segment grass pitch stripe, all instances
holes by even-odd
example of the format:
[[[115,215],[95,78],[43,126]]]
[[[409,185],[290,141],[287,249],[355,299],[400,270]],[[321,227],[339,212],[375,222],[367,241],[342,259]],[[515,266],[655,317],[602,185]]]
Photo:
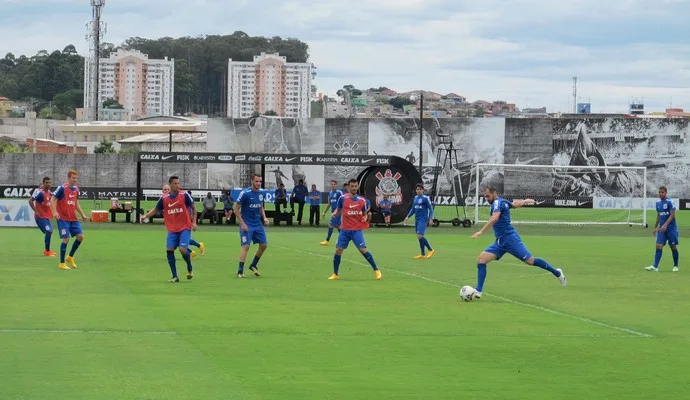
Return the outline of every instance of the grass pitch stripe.
[[[178,333],[174,331],[148,331],[126,330],[93,330],[71,329],[20,329],[0,328],[0,333],[14,334],[35,333],[47,333],[70,334],[132,334],[155,335],[175,335]]]
[[[485,296],[490,296],[509,303],[529,308],[580,321],[584,323],[595,325],[640,337],[650,338],[654,337],[653,335],[626,328],[579,316],[551,309],[546,307],[518,301],[494,294],[484,293]],[[395,273],[412,277],[434,283],[457,288],[462,286],[451,282],[442,281],[407,272],[389,268],[385,268],[386,271],[390,271]],[[324,258],[329,259],[332,257],[323,254],[307,251],[282,246],[272,245],[275,247]],[[370,265],[355,260],[345,259],[345,261],[355,264],[370,267]]]

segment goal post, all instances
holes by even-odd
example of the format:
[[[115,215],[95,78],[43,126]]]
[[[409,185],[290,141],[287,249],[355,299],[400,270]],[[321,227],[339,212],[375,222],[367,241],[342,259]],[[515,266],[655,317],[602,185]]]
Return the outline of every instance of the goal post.
[[[493,164],[477,163],[474,169],[474,186],[472,196],[468,201],[474,203],[475,223],[487,222],[489,217],[489,206],[483,196],[484,189],[490,186],[495,188],[500,196],[508,200],[533,198],[536,204],[510,214],[512,222],[518,224],[573,225],[636,225],[647,227],[647,209],[654,209],[654,200],[647,197],[647,167],[602,166],[523,165],[519,164]]]

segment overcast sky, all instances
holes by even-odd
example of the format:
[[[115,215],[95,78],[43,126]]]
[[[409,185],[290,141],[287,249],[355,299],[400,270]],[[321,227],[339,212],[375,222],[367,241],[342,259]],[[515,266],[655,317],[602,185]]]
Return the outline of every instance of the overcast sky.
[[[347,83],[360,88],[386,86],[399,91],[422,89],[444,93],[453,92],[474,100],[505,100],[521,107],[547,106],[548,112],[572,110],[572,76],[579,76],[578,102],[592,102],[592,112],[626,112],[630,99],[644,100],[648,112],[663,110],[670,105],[690,109],[690,0],[570,0],[564,1],[542,0],[339,0],[107,0],[102,14],[109,30],[103,40],[117,44],[132,36],[151,38],[225,34],[240,30],[252,35],[295,37],[309,44],[311,60],[318,68],[315,83],[321,92],[332,93]],[[82,55],[87,49],[85,25],[91,17],[90,0],[0,0],[0,58],[6,53],[33,55],[42,48],[51,51],[72,43]]]

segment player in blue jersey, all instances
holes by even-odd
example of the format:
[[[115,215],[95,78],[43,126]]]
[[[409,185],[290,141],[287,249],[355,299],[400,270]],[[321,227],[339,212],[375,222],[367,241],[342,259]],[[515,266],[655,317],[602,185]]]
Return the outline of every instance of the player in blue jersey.
[[[496,241],[484,250],[478,257],[478,281],[474,298],[481,298],[487,273],[487,264],[495,260],[499,260],[505,253],[509,253],[524,263],[542,268],[550,272],[559,279],[563,286],[567,286],[567,280],[562,270],[553,267],[543,259],[533,257],[524,244],[520,236],[511,223],[510,209],[534,204],[536,200],[530,199],[509,201],[499,197],[495,188],[489,186],[483,190],[484,197],[490,205],[490,218],[488,222],[482,229],[471,236],[472,239],[476,239],[492,226],[495,235]]]
[[[265,191],[261,189],[262,183],[262,176],[254,174],[252,178],[252,183],[250,187],[241,191],[234,205],[234,212],[240,226],[240,232],[241,248],[239,264],[237,274],[237,278],[244,278],[244,266],[249,248],[252,243],[260,245],[249,268],[255,276],[259,277],[258,262],[268,246],[268,243],[264,225],[268,225],[269,221],[266,217],[264,207]]]
[[[321,218],[325,218],[326,214],[330,211],[331,214],[335,212],[337,208],[338,200],[344,193],[338,189],[337,183],[334,179],[330,181],[331,190],[328,195],[328,199],[329,207],[326,208]],[[336,216],[331,218],[329,224],[327,236],[326,240],[319,243],[323,246],[328,246],[334,229],[340,230],[341,220],[341,215],[339,214]]]
[[[390,222],[392,213],[392,202],[389,195],[384,195],[384,197],[379,203],[379,207],[382,215],[384,219],[384,224],[385,222],[386,226],[390,226]]]
[[[678,228],[675,216],[676,208],[673,201],[667,197],[667,189],[664,185],[658,188],[659,199],[656,203],[657,218],[654,226],[653,233],[656,237],[656,251],[653,265],[645,268],[649,271],[657,272],[660,261],[662,257],[663,248],[667,242],[672,252],[674,266],[672,272],[679,272],[678,264],[679,256],[677,248],[679,241],[679,235]]]
[[[425,236],[426,228],[431,225],[434,215],[433,206],[428,196],[424,195],[424,186],[420,183],[415,186],[416,197],[414,197],[413,204],[404,222],[406,224],[408,219],[414,214],[415,216],[415,231],[419,242],[421,253],[413,258],[420,259],[430,258],[434,255],[435,251],[431,246]],[[425,254],[425,249],[429,249],[429,253]]]

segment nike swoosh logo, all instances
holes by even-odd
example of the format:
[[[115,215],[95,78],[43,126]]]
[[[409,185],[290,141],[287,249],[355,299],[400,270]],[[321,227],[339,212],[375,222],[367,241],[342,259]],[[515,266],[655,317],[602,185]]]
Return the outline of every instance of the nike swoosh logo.
[[[359,205],[349,205],[349,208],[355,208]]]
[[[171,207],[176,205],[179,201],[175,201],[177,202],[170,203],[169,206]]]
[[[540,159],[542,157],[537,157],[524,161],[520,161],[519,156],[516,159],[515,164],[526,165],[532,163],[532,162]]]
[[[101,174],[101,176],[105,176],[109,174],[114,173],[114,171],[104,171],[106,172],[101,172],[100,176]]]
[[[370,159],[362,159],[362,163],[366,163],[371,161],[374,159],[372,158]]]
[[[298,157],[295,157],[291,158],[286,158],[286,162],[290,162],[296,159]]]
[[[534,203],[537,205],[539,205],[544,203],[547,201],[539,201]]]
[[[175,156],[170,155],[172,156],[162,156],[162,160],[166,160],[171,158]]]

